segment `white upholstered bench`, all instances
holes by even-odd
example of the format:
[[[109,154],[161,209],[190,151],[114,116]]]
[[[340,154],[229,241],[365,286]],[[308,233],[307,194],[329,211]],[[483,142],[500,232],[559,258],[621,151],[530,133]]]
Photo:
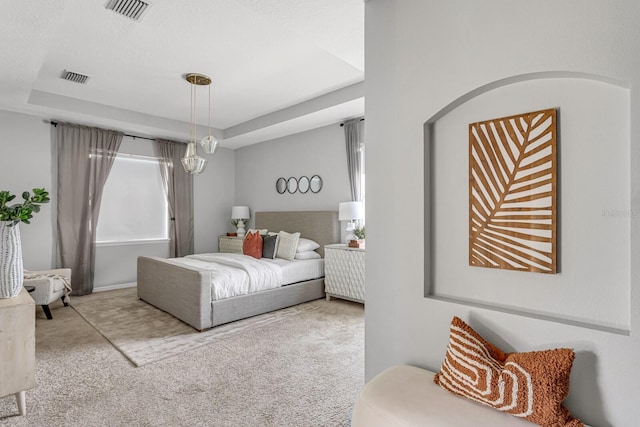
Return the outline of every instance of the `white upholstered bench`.
[[[452,427],[486,426],[497,427],[529,427],[537,425],[530,422],[499,411],[468,399],[457,396],[442,389],[433,381],[434,373],[430,371],[405,365],[391,367],[382,372],[367,383],[357,398],[352,415],[352,427],[407,427],[411,426]]]

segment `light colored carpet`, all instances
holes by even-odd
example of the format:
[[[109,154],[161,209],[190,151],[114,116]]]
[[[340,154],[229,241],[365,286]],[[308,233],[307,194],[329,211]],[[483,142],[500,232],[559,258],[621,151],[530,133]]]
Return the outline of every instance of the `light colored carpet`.
[[[200,333],[190,326],[170,315],[138,299],[135,287],[116,292],[98,293],[89,298],[81,298],[73,299],[72,306],[83,318],[93,326],[135,365],[140,366],[182,353],[214,342],[234,334],[244,333],[248,330],[286,320],[293,316],[300,315],[319,308],[319,304],[303,304],[230,323]]]
[[[0,398],[0,425],[21,426],[41,425],[58,426],[348,426],[352,407],[364,377],[363,339],[364,325],[363,305],[337,300],[318,300],[302,305],[314,307],[282,319],[225,336],[194,349],[136,368],[73,309],[56,303],[52,306],[53,320],[46,320],[40,308],[36,308],[36,388],[27,391],[27,417],[18,416],[14,397]],[[117,298],[128,290],[121,290],[74,298],[73,303],[80,307],[91,300]]]

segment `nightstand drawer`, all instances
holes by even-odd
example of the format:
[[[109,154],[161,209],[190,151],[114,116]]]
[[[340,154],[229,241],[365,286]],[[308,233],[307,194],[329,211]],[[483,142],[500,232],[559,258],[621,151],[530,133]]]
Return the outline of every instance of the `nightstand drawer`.
[[[243,253],[243,238],[239,237],[219,236],[219,252],[224,253]]]

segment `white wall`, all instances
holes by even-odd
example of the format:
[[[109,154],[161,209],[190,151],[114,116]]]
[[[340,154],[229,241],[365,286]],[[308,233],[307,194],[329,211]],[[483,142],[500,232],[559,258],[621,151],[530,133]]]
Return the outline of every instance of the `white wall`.
[[[344,130],[336,123],[327,126],[249,146],[236,150],[235,176],[236,188],[236,205],[249,205],[252,213],[256,211],[333,210],[337,210],[339,202],[351,200],[347,166]],[[286,192],[282,194],[277,193],[275,186],[278,177],[286,178],[306,176],[310,178],[314,175],[319,175],[323,181],[323,187],[317,194],[310,191],[304,194],[297,192],[293,194]],[[234,227],[229,224],[229,232]]]
[[[0,190],[8,190],[17,195],[13,203],[21,200],[22,191],[30,191],[34,188],[44,188],[52,194],[56,194],[52,187],[52,177],[50,125],[43,122],[42,118],[0,110]],[[52,203],[42,205],[41,213],[36,213],[30,224],[20,224],[24,265],[26,269],[37,270],[50,268],[52,264],[53,242]]]
[[[194,218],[195,240],[194,245],[195,253],[218,252],[218,236],[223,235],[231,229],[230,218],[231,207],[234,203],[235,191],[234,175],[235,161],[235,151],[228,149],[218,148],[213,156],[208,156],[208,165],[203,173],[194,177]]]
[[[407,363],[438,370],[444,356],[450,321],[455,314],[466,320],[489,339],[507,350],[525,351],[564,346],[576,349],[576,355],[567,404],[574,414],[593,426],[634,426],[640,414],[635,397],[640,370],[634,360],[640,352],[640,305],[639,290],[640,268],[637,262],[640,248],[638,215],[624,218],[629,234],[606,235],[590,228],[576,227],[574,231],[596,235],[590,245],[623,248],[619,265],[623,272],[607,271],[607,256],[594,266],[594,254],[562,264],[562,280],[572,289],[565,297],[569,317],[581,305],[609,304],[601,289],[614,280],[618,308],[622,306],[623,314],[614,321],[628,326],[629,335],[423,297],[425,288],[425,259],[431,259],[423,237],[428,230],[423,219],[428,217],[431,199],[423,179],[431,173],[425,165],[424,124],[449,103],[482,86],[517,75],[544,72],[586,73],[621,82],[628,99],[628,117],[617,116],[613,135],[606,132],[604,138],[575,141],[572,135],[579,135],[577,127],[587,126],[568,104],[560,105],[560,134],[562,172],[561,207],[573,199],[589,198],[590,192],[576,181],[573,166],[600,165],[601,147],[575,148],[581,144],[602,144],[611,147],[615,162],[604,162],[599,173],[612,177],[610,190],[616,193],[612,203],[624,205],[631,213],[640,212],[639,119],[640,58],[630,53],[639,50],[640,30],[637,25],[640,13],[635,0],[580,2],[542,0],[535,2],[501,0],[471,1],[374,0],[366,2],[366,38],[367,228],[367,249],[366,374],[368,379],[389,365]],[[458,277],[455,286],[471,288],[490,301],[497,291],[492,282],[500,272],[469,272]],[[593,206],[600,218],[563,218],[563,227],[593,224],[608,225],[599,208],[611,202],[599,199]],[[510,93],[480,107],[491,107],[486,119],[494,118],[495,109],[513,106]],[[584,104],[600,108],[621,112],[618,103],[599,95]],[[435,258],[434,269],[468,269],[465,263]],[[561,251],[573,247],[584,238],[573,233],[562,236]],[[525,276],[529,287],[547,287],[533,276]],[[570,278],[583,269],[592,269],[597,275]],[[533,109],[510,114],[536,110],[538,99],[533,91],[528,92]],[[397,221],[406,212],[412,212],[416,221]],[[586,311],[579,314],[588,321],[597,320]],[[444,275],[441,284],[454,277]],[[562,311],[562,306],[554,303],[554,310]],[[604,195],[599,187],[594,198]],[[629,126],[627,142],[625,136],[624,126]],[[617,193],[621,183],[624,194]],[[529,288],[522,295],[536,291]]]

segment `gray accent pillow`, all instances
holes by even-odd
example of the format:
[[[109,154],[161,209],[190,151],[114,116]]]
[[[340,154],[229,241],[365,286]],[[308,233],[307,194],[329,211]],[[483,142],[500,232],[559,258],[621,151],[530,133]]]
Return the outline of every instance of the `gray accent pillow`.
[[[262,258],[274,259],[276,255],[276,251],[277,245],[278,235],[263,235],[263,245]]]

